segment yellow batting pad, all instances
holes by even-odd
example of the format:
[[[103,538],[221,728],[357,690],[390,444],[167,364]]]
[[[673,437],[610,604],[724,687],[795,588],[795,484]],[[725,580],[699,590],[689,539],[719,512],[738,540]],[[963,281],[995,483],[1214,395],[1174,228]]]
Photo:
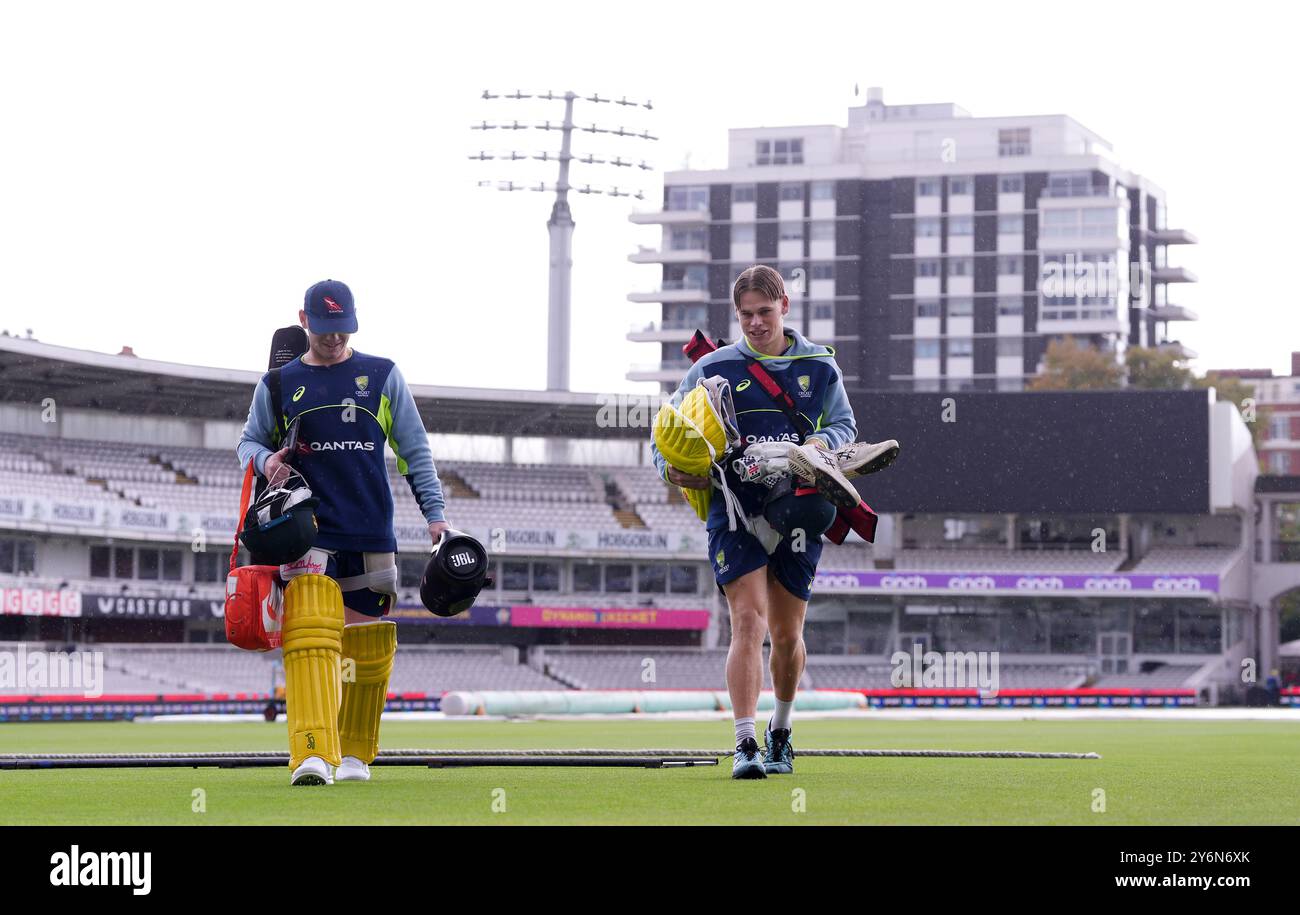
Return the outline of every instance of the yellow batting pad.
[[[342,755],[355,757],[369,765],[378,753],[380,724],[397,645],[397,627],[393,621],[347,625],[343,631],[344,676],[339,721]]]
[[[657,414],[652,431],[655,445],[668,464],[683,472],[697,476],[708,476],[711,467],[722,459],[728,450],[739,443],[731,392],[728,383],[718,375],[702,380],[683,397],[679,406],[666,402]],[[702,520],[707,518],[712,489],[696,490],[682,488],[683,495]]]
[[[294,769],[310,756],[318,756],[335,766],[341,763],[338,723],[341,687],[341,654],[344,625],[344,608],[341,590],[333,579],[317,574],[304,574],[291,579],[284,594],[283,649],[290,750],[290,769]]]

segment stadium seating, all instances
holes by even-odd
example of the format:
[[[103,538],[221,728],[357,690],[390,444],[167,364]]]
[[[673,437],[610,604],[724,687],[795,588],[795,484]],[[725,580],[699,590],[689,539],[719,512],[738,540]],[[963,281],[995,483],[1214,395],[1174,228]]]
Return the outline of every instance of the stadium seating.
[[[939,550],[905,549],[898,552],[894,568],[904,570],[944,572],[949,571],[1003,573],[1031,572],[1036,573],[1055,572],[1077,574],[1096,574],[1114,572],[1125,559],[1120,552],[1095,553],[1089,550],[1045,551],[986,549]]]
[[[1148,673],[1131,672],[1120,674],[1105,674],[1095,679],[1091,685],[1095,687],[1114,688],[1137,688],[1164,689],[1181,687],[1193,675],[1200,669],[1199,665],[1165,664]]]
[[[681,650],[653,647],[634,649],[604,649],[569,647],[546,647],[541,656],[544,669],[561,679],[583,689],[725,689],[724,668],[727,653],[726,649],[708,650]],[[651,668],[647,661],[653,661],[654,681],[648,681],[642,677]],[[764,663],[764,684],[770,688],[770,676]]]
[[[104,668],[103,692],[152,695],[169,693],[236,694],[269,694],[284,683],[280,652],[254,653],[239,650],[227,645],[151,645],[105,644],[80,646],[81,650],[102,652]],[[518,661],[517,649],[496,647],[399,646],[389,691],[437,694],[453,689],[564,689],[566,685]],[[0,693],[81,694],[81,688],[40,689],[11,688]],[[16,650],[17,643],[7,649],[0,643],[0,650]],[[39,646],[27,645],[30,652]]]
[[[1132,572],[1146,574],[1211,574],[1221,572],[1235,559],[1239,551],[1233,548],[1213,547],[1165,547],[1151,548],[1133,568]]]

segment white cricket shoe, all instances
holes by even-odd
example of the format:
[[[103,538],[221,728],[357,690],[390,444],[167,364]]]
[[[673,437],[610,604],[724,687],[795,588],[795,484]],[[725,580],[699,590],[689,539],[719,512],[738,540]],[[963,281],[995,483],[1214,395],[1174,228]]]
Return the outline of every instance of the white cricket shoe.
[[[368,764],[353,756],[344,756],[340,766],[336,769],[335,776],[336,781],[368,781],[370,777],[370,769]]]
[[[890,465],[899,456],[900,448],[898,441],[890,439],[879,443],[851,442],[832,452],[842,473],[850,479],[879,471]]]
[[[821,495],[838,508],[847,509],[855,508],[862,499],[839,467],[834,453],[825,450],[815,442],[791,449],[788,453],[790,472],[812,483]]]
[[[315,786],[332,784],[334,780],[330,765],[320,757],[313,756],[306,759],[295,769],[291,777],[291,786]]]

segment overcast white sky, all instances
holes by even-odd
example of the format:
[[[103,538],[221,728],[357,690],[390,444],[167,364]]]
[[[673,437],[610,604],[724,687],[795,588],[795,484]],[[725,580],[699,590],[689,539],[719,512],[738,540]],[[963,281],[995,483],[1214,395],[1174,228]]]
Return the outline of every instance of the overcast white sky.
[[[262,369],[272,329],[295,320],[304,289],[319,278],[343,279],[355,290],[362,329],[356,347],[395,358],[413,383],[544,388],[549,194],[481,191],[478,180],[554,178],[553,169],[472,162],[466,156],[485,146],[472,121],[535,116],[537,111],[479,99],[482,89],[575,90],[653,99],[654,112],[588,106],[602,123],[646,127],[663,138],[657,145],[579,133],[576,150],[644,157],[661,169],[725,166],[728,127],[846,122],[854,84],[883,86],[888,104],[954,101],[977,116],[1067,113],[1111,141],[1121,161],[1167,189],[1169,224],[1195,232],[1201,244],[1170,252],[1202,280],[1170,295],[1202,316],[1177,334],[1202,356],[1194,367],[1253,366],[1287,372],[1300,327],[1293,288],[1281,268],[1294,262],[1295,22],[1284,4],[1101,3],[524,3],[132,2],[4,2],[0,14],[0,326],[62,345],[114,352],[127,343],[145,358]],[[655,285],[658,268],[627,263],[637,243],[657,244],[656,230],[629,224],[629,199],[575,197],[574,390],[646,390],[623,379],[629,364],[655,361],[655,345],[627,343],[628,328],[656,317],[657,307],[627,303],[627,292]],[[576,183],[627,184],[628,170],[576,165]],[[515,147],[541,150],[559,135],[520,130]],[[637,172],[638,184],[657,199],[661,172]],[[496,131],[485,148],[502,149],[513,138]]]

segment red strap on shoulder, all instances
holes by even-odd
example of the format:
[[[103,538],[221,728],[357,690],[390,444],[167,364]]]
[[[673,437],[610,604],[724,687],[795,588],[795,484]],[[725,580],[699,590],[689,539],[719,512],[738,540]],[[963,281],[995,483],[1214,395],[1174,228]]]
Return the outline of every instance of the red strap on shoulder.
[[[748,366],[749,372],[770,397],[781,400],[789,409],[794,410],[795,406],[794,401],[785,390],[757,361],[751,360]]]
[[[243,524],[245,515],[247,511],[251,495],[255,458],[250,460],[242,485],[239,510],[233,547],[230,559],[229,568],[232,573],[235,569],[240,542],[238,534]]]

